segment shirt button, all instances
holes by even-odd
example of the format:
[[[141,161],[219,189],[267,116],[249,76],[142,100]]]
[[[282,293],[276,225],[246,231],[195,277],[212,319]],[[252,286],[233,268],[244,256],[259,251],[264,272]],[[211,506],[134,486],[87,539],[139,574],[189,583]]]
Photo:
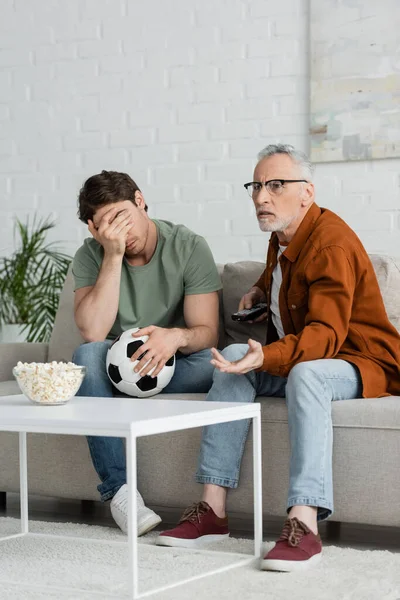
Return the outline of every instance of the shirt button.
[[[292,309],[296,309],[296,305],[294,304],[292,304],[291,307]]]
[[[270,261],[269,267],[272,267],[273,263],[271,262]]]

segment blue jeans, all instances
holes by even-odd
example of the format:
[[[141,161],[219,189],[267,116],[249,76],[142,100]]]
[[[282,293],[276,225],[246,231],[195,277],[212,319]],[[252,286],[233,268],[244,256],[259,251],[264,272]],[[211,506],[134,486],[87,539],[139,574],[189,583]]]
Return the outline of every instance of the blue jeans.
[[[92,461],[102,483],[98,487],[102,501],[110,500],[126,482],[126,460],[124,443],[121,438],[93,436],[87,436]],[[73,360],[76,364],[87,366],[87,373],[77,395],[86,396],[112,397],[118,393],[109,379],[106,370],[106,357],[111,341],[82,344],[74,353]],[[213,367],[210,362],[211,354],[209,350],[204,350],[188,355],[177,355],[174,375],[167,387],[163,389],[163,393],[205,393],[209,391],[212,381]]]
[[[270,375],[266,372],[250,372],[245,375],[222,373],[215,368],[212,387],[207,396],[208,401],[245,402],[254,402],[256,395],[272,396],[286,398],[291,451],[289,488],[287,507],[302,505],[318,507],[318,520],[326,519],[333,511],[332,461],[332,434],[331,401],[360,397],[362,392],[361,378],[358,369],[353,365],[340,359],[323,359],[296,364],[287,378]],[[244,420],[204,427],[196,480],[200,483],[210,483],[229,488],[237,488],[241,462],[250,421]],[[239,360],[247,351],[249,346],[242,344],[233,344],[221,352],[228,361]]]

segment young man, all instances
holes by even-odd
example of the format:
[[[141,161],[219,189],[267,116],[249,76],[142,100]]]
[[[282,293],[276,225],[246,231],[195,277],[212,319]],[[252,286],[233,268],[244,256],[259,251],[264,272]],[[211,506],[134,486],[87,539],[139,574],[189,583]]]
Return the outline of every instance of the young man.
[[[74,354],[73,361],[87,367],[87,374],[78,394],[84,396],[113,397],[114,390],[106,372],[106,354],[111,343],[121,332],[132,327],[140,327],[136,335],[149,335],[149,339],[132,357],[133,362],[146,352],[135,369],[145,376],[152,368],[155,377],[172,355],[177,354],[175,373],[170,383],[163,391],[167,393],[192,392],[208,392],[212,381],[213,368],[209,348],[217,343],[218,331],[218,291],[221,287],[220,280],[210,249],[204,239],[183,226],[149,218],[143,194],[133,180],[125,173],[103,171],[85,181],[79,195],[79,218],[87,224],[91,235],[78,250],[73,260],[73,273],[75,281],[75,321],[86,343],[79,347]],[[102,501],[111,500],[111,513],[122,531],[127,532],[127,495],[125,451],[122,439],[90,436],[88,442],[93,463],[102,483],[98,487]],[[141,535],[155,527],[161,518],[145,506],[138,491],[138,534]]]
[[[332,434],[331,401],[400,393],[400,336],[388,319],[372,264],[358,237],[336,214],[315,204],[311,165],[305,156],[290,146],[270,145],[260,153],[253,181],[245,185],[253,201],[261,231],[272,232],[265,271],[241,301],[238,309],[249,308],[259,302],[267,302],[268,309],[264,316],[267,328],[266,346],[249,339],[248,345],[234,344],[219,352],[213,348],[214,382],[208,396],[209,401],[254,401],[256,395],[286,397],[291,448],[289,489],[287,507],[288,516],[277,544],[263,559],[262,568],[266,570],[293,571],[307,568],[320,561],[322,549],[317,522],[328,517],[333,510],[332,469]],[[185,512],[178,527],[159,535],[158,544],[170,546],[196,546],[228,535],[228,523],[225,510],[227,489],[237,487],[241,460],[249,425],[246,421],[208,426],[204,431],[196,480],[204,485],[203,499]]]

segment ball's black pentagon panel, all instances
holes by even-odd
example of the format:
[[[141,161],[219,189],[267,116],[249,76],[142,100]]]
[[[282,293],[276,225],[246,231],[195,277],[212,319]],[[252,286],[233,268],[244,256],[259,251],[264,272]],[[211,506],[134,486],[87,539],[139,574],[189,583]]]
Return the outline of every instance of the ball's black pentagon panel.
[[[143,345],[144,342],[141,340],[137,340],[130,342],[126,347],[126,354],[128,358],[131,358],[138,348]]]
[[[146,375],[137,381],[136,385],[142,392],[146,392],[156,388],[157,386],[157,377],[153,378],[148,375]]]
[[[120,383],[122,380],[122,378],[119,371],[118,366],[111,364],[109,364],[108,369],[108,374],[112,382],[116,384]]]

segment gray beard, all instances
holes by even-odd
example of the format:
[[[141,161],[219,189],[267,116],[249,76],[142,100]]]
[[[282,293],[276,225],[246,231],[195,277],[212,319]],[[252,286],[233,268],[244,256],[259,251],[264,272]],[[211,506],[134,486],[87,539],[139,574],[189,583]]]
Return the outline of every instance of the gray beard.
[[[274,222],[269,222],[266,220],[258,220],[259,226],[262,232],[282,232],[286,230],[297,217],[292,217],[285,220],[281,219],[277,220],[275,218]]]

